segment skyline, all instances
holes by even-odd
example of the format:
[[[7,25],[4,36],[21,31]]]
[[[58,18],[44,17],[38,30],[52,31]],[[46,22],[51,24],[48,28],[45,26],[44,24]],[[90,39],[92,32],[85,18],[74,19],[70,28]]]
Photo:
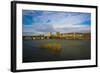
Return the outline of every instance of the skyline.
[[[23,28],[23,35],[27,35],[28,34],[28,35],[39,34],[44,34],[48,32],[53,32],[51,33],[59,32],[64,33],[77,32],[81,33],[86,32],[90,32],[91,30],[91,14],[89,13],[72,12],[68,12],[52,11],[47,11],[31,10],[23,10],[22,13],[22,18],[23,22],[22,20]],[[28,31],[29,33],[27,33]]]

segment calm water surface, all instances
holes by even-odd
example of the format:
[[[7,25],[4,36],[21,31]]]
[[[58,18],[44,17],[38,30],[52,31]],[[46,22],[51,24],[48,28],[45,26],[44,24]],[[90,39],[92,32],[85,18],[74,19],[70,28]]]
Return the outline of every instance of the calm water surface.
[[[91,49],[90,45],[91,46],[90,40],[59,40],[61,39],[57,40],[53,40],[53,39],[51,40],[23,40],[23,62],[34,62],[49,61],[54,61],[69,60],[82,60],[89,59],[91,58],[90,53]],[[47,48],[43,48],[43,46],[41,49],[41,45],[42,46],[48,44],[60,44],[61,48],[60,46],[59,50],[51,49],[51,50]]]

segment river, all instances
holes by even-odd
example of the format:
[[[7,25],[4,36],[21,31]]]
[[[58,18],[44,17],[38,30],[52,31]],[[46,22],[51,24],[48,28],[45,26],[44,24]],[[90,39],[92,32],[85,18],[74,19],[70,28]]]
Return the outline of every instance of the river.
[[[90,59],[91,57],[91,44],[90,40],[65,40],[57,39],[59,40],[55,39],[51,39],[47,40],[48,39],[44,40],[23,40],[23,61],[24,63],[31,62],[37,62],[52,61],[60,61],[67,60],[65,61],[70,60],[83,60]],[[43,46],[41,49],[41,45],[42,46],[46,44],[60,44],[60,46],[59,50],[55,50],[51,49],[51,50],[47,48],[43,48]]]

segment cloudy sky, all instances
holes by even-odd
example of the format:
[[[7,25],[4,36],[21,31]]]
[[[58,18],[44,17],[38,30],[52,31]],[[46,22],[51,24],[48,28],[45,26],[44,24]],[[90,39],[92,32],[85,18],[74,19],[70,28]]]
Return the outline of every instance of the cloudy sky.
[[[22,20],[23,28],[23,34],[26,35],[40,34],[44,34],[48,32],[53,32],[51,33],[59,32],[63,33],[76,32],[83,32],[81,33],[86,32],[90,32],[91,20],[91,15],[90,13],[86,13],[72,12],[62,12],[58,11],[60,12],[52,11],[46,11],[30,10],[23,10],[22,13],[22,18],[23,22]]]

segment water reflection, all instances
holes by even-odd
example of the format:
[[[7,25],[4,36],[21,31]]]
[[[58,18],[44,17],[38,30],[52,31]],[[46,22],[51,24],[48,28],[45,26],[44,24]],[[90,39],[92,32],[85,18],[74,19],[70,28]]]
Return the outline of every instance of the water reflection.
[[[24,40],[23,43],[23,60],[24,64],[26,62],[36,62],[49,61],[53,61],[68,60],[75,60],[90,59],[91,57],[91,52],[90,54],[91,50],[91,45],[90,40],[33,40],[35,41],[31,40]]]
[[[48,44],[43,44],[43,45],[39,47],[42,49],[46,49],[53,53],[55,55],[59,55],[61,51],[61,44],[59,43],[46,43]]]

